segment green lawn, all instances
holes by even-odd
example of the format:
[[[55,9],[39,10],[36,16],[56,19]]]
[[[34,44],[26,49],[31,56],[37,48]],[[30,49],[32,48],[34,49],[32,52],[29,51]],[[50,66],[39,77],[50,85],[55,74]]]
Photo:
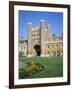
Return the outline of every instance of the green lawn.
[[[22,62],[34,61],[38,63],[39,63],[44,66],[45,69],[44,70],[37,73],[30,75],[32,76],[26,77],[29,78],[39,78],[52,77],[62,77],[63,75],[63,57],[20,57],[19,61]],[[20,78],[20,77],[19,76],[19,78]]]

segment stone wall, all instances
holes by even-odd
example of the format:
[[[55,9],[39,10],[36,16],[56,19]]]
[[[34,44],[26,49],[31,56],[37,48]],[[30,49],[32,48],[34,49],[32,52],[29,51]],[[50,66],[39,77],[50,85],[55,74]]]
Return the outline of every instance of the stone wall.
[[[36,49],[39,50],[40,50],[40,56],[51,56],[55,55],[55,56],[59,55],[63,55],[63,37],[52,37],[50,31],[51,33],[51,26],[49,23],[46,28],[45,23],[45,22],[46,21],[42,20],[41,19],[39,27],[34,28],[33,26],[32,28],[32,24],[30,21],[27,25],[28,33],[28,41],[26,45],[25,42],[23,48],[24,46],[25,47],[25,51],[24,48],[20,50],[22,50],[22,53],[24,50],[25,56],[36,56],[37,54],[37,52],[35,48],[33,48],[37,45],[39,46],[37,47],[41,47]]]

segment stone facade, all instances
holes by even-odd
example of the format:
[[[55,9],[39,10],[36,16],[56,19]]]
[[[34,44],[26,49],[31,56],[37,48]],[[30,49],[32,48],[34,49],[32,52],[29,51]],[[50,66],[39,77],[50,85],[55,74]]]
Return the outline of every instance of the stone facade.
[[[51,26],[49,23],[47,27],[45,27],[45,21],[43,20],[40,21],[40,26],[35,28],[32,27],[32,23],[30,21],[27,25],[28,33],[28,40],[25,40],[21,38],[20,40],[19,38],[19,52],[22,52],[24,56],[62,56],[63,54],[63,37],[61,36],[51,36],[50,31],[51,33]]]

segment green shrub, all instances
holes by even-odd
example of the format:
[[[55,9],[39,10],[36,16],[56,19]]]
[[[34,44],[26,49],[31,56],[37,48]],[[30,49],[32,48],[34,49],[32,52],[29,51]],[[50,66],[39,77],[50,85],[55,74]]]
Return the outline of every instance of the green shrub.
[[[43,67],[40,63],[36,63],[35,71],[39,72],[40,71],[44,70],[44,65]]]
[[[19,69],[19,77],[22,78],[31,76],[33,74],[44,70],[44,66],[41,65],[41,64],[34,61],[28,61],[30,62],[26,62],[27,66],[27,67]]]
[[[30,73],[26,71],[26,70],[21,68],[20,70],[19,68],[19,78],[24,79],[22,78],[26,77],[30,76]]]

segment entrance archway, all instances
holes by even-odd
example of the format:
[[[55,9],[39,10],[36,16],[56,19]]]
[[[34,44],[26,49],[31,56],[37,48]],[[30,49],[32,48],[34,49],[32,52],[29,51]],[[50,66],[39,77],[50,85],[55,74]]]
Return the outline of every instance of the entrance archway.
[[[35,45],[34,48],[36,52],[36,55],[39,56],[40,56],[41,53],[41,49],[39,45]]]

